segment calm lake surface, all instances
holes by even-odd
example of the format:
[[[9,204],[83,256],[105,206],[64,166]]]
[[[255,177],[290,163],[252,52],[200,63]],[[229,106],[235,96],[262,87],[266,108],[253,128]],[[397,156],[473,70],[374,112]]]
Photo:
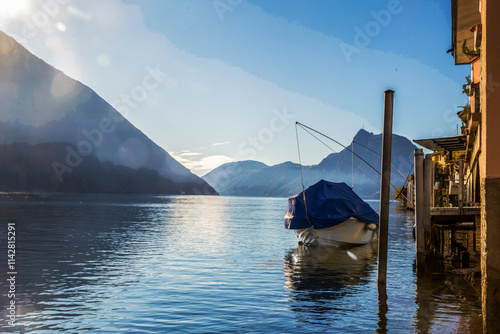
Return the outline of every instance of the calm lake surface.
[[[294,233],[283,228],[283,218],[287,202],[285,198],[107,195],[5,195],[0,195],[1,263],[0,331],[22,333],[365,333],[481,333],[480,308],[473,296],[459,298],[453,287],[462,287],[466,296],[469,290],[461,277],[444,274],[441,267],[417,275],[414,268],[415,246],[412,236],[413,216],[392,206],[390,220],[387,313],[379,312],[376,281],[377,269],[376,245],[351,248],[298,248]],[[16,265],[15,300],[17,308],[16,328],[7,324],[8,307],[7,224],[15,221],[16,237]]]

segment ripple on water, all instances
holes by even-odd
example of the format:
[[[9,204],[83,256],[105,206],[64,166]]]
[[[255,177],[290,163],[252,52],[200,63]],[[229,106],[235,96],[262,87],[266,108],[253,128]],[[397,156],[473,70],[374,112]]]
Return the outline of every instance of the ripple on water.
[[[418,277],[413,269],[414,245],[411,235],[411,222],[404,212],[394,210],[391,214],[389,245],[387,324],[379,320],[376,278],[376,246],[370,245],[348,249],[338,248],[311,248],[297,247],[293,232],[283,229],[283,217],[286,205],[285,198],[251,198],[176,196],[91,195],[55,195],[43,198],[43,205],[37,196],[4,196],[0,197],[0,221],[16,220],[19,277],[17,285],[18,324],[28,332],[45,333],[111,333],[126,332],[149,333],[182,332],[192,333],[255,332],[283,332],[290,333],[317,332],[360,333],[373,332],[382,324],[388,332],[437,332],[460,323],[473,323],[480,311],[476,306],[459,303],[444,283],[444,275],[427,278]],[[0,328],[4,331],[11,331],[1,317]],[[0,296],[2,310],[8,301]]]

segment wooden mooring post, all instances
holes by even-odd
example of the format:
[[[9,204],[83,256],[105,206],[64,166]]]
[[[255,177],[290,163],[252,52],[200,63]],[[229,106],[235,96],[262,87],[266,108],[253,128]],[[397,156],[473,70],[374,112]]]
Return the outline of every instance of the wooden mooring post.
[[[417,267],[422,264],[425,260],[425,233],[424,200],[424,157],[422,149],[415,149],[414,152],[415,180],[416,203],[415,204],[415,224],[416,252],[416,261]]]
[[[386,289],[387,271],[388,236],[389,216],[390,194],[391,159],[392,143],[393,106],[394,95],[394,91],[390,90],[386,90],[384,94],[384,125],[382,139],[381,186],[380,196],[379,225],[378,252],[377,284],[378,292],[378,306],[379,310],[378,315],[379,321],[378,325],[381,332],[386,332],[388,306],[387,303],[387,293]]]
[[[434,163],[432,158],[432,154],[425,154],[423,164],[424,162],[424,180],[423,184],[424,190],[423,189],[424,195],[424,234],[425,237],[431,238],[432,227],[431,224],[431,210],[434,205],[434,178],[435,180],[434,171]],[[429,253],[429,247],[425,246],[425,251],[426,257]]]
[[[393,111],[394,90],[386,90],[384,98],[384,125],[382,139],[382,154],[381,173],[380,208],[379,214],[380,216],[379,226],[378,253],[378,268],[377,277],[379,288],[379,296],[382,289],[385,293],[385,288],[387,273],[388,230],[389,220],[390,189],[391,161],[392,139]]]

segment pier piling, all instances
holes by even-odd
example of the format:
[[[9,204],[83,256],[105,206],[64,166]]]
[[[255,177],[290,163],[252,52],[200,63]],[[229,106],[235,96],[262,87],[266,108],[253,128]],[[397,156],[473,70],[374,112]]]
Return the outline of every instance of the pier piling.
[[[379,290],[379,300],[380,298],[380,292],[385,292],[385,288],[387,272],[388,231],[389,217],[390,191],[391,158],[392,142],[393,108],[394,90],[386,90],[384,96],[384,125],[382,139],[382,153],[381,176],[380,207],[379,216],[380,214],[378,249],[378,270],[377,275]]]
[[[416,195],[415,216],[415,220],[416,252],[416,259],[417,269],[425,260],[425,227],[424,204],[424,158],[422,149],[415,149],[414,152],[415,177]]]

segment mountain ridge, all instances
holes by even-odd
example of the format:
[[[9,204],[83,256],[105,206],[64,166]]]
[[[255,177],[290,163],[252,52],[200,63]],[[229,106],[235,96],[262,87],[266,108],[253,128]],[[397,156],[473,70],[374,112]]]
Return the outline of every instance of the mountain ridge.
[[[144,168],[157,171],[159,175],[174,182],[194,184],[193,193],[217,194],[204,180],[195,175],[133,125],[106,101],[90,88],[66,75],[62,72],[32,54],[11,37],[0,31],[0,129],[0,144],[9,145],[16,143],[26,143],[32,145],[47,143],[68,143],[74,152],[67,152],[78,160],[94,157],[103,162],[134,169]],[[52,170],[57,179],[61,182],[80,166],[67,164],[67,159],[52,161]]]
[[[193,185],[189,183],[179,183],[161,176],[157,171],[146,168],[135,169],[114,164],[110,162],[102,162],[92,155],[81,160],[79,166],[66,175],[63,179],[58,179],[51,169],[51,161],[64,161],[68,146],[74,153],[77,147],[69,143],[53,143],[32,144],[24,143],[0,144],[0,189],[7,192],[58,193],[72,192],[87,193],[130,193],[153,194],[192,194]]]
[[[382,135],[373,133],[360,129],[347,149],[343,149],[341,152],[330,154],[315,165],[307,166],[302,166],[302,172],[305,188],[322,179],[337,182],[344,182],[350,185],[354,179],[354,190],[361,196],[368,198],[377,198],[379,189],[380,175],[350,152],[354,144],[354,152],[367,161],[379,171],[381,163],[380,158]],[[246,168],[247,174],[238,173],[234,175],[233,168],[239,167],[237,162],[222,165],[201,177],[222,195],[245,196],[265,196],[288,197],[294,195],[302,190],[300,165],[289,161],[271,166],[254,165],[259,167],[254,169]],[[404,173],[408,173],[412,167],[414,145],[405,137],[393,133],[393,144],[392,153],[393,163]],[[391,175],[391,182],[398,188],[406,179],[393,168]],[[354,160],[355,168],[351,167],[351,160]],[[246,160],[245,165],[251,165]],[[354,169],[354,177],[352,173]]]

